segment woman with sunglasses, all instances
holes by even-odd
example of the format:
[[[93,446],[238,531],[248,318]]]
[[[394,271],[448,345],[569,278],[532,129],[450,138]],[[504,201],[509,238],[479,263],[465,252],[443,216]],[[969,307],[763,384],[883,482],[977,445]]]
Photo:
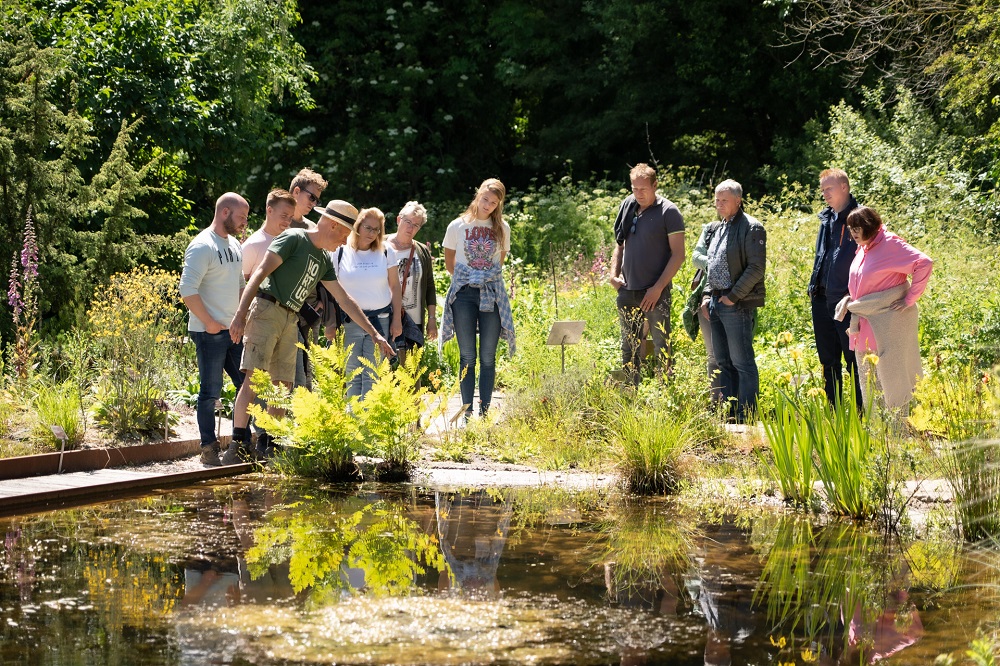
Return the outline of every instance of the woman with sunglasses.
[[[849,294],[838,305],[836,316],[842,320],[845,315],[845,308],[857,316],[852,317],[848,332],[850,343],[856,354],[861,388],[865,406],[870,406],[873,388],[877,388],[886,407],[899,409],[905,415],[916,382],[922,375],[918,335],[918,314],[916,303],[924,292],[933,269],[933,262],[929,257],[886,229],[879,214],[867,206],[857,206],[847,217],[846,223],[859,248],[850,268],[848,283]]]
[[[452,282],[446,297],[441,334],[442,344],[452,337],[457,337],[460,352],[461,390],[463,404],[467,405],[466,416],[471,415],[476,384],[477,332],[479,337],[479,414],[485,414],[490,407],[495,381],[495,365],[498,342],[501,336],[507,341],[510,355],[515,351],[514,329],[510,306],[501,271],[503,262],[510,249],[510,227],[502,216],[505,187],[499,180],[492,178],[484,181],[464,213],[449,224],[443,243],[446,269],[452,276]]]
[[[357,301],[372,324],[386,340],[393,340],[401,334],[402,301],[397,266],[389,261],[384,244],[385,215],[377,207],[360,210],[346,245],[333,252],[333,261],[338,280],[346,292]],[[374,372],[364,365],[360,359],[366,359],[373,364],[377,363],[375,356],[376,343],[356,322],[348,321],[344,327],[344,345],[351,349],[346,367],[348,380],[347,396],[363,398],[372,387],[376,378]]]

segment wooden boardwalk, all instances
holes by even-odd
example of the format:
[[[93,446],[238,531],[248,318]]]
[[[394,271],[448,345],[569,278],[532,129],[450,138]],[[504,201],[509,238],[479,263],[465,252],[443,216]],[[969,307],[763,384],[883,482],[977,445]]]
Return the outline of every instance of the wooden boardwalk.
[[[217,467],[201,467],[200,462],[197,469],[164,473],[162,466],[153,465],[142,468],[116,468],[40,476],[0,481],[0,516],[6,516],[38,512],[69,505],[79,505],[131,495],[146,494],[158,489],[188,484],[207,479],[243,474],[253,471],[253,464],[245,464]]]

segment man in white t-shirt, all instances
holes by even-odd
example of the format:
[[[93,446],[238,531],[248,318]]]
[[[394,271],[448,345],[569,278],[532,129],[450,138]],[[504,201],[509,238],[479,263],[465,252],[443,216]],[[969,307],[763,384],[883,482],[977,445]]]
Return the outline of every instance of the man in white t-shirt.
[[[242,248],[236,237],[246,228],[250,206],[242,196],[229,192],[218,198],[212,224],[196,236],[187,247],[179,287],[180,294],[190,313],[188,328],[190,338],[195,342],[200,384],[197,414],[202,449],[201,461],[208,466],[221,466],[219,455],[220,448],[215,429],[215,404],[221,394],[224,372],[229,375],[238,390],[244,379],[240,367],[243,344],[232,340],[228,328],[237,309],[245,283],[242,267]]]
[[[247,280],[263,259],[270,244],[276,237],[290,226],[296,208],[296,199],[289,191],[280,188],[271,191],[268,195],[266,203],[266,212],[264,225],[250,236],[243,244],[243,272],[244,276]]]

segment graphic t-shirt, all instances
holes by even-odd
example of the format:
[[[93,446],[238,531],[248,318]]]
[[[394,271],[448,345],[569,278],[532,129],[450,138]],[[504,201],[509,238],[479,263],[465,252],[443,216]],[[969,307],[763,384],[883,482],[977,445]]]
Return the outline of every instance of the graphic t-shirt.
[[[412,264],[410,268],[405,290],[402,294],[403,309],[410,315],[414,322],[420,322],[422,309],[422,293],[420,288],[421,280],[424,268],[421,261],[419,252],[414,251]],[[389,266],[397,265],[399,278],[401,285],[403,279],[410,254],[410,248],[403,250],[395,250],[391,243],[386,242]]]
[[[351,297],[355,299],[363,310],[375,310],[383,308],[391,303],[392,295],[387,277],[388,261],[386,254],[383,250],[355,250],[349,244],[331,253],[340,284]]]
[[[490,270],[500,263],[501,251],[510,252],[510,228],[507,222],[503,221],[504,243],[502,248],[498,246],[490,219],[471,221],[461,217],[451,222],[448,227],[442,244],[444,248],[456,251],[456,263],[465,264],[476,270]]]
[[[179,289],[182,297],[198,295],[212,318],[224,326],[228,326],[238,308],[241,290],[245,285],[242,270],[242,250],[240,242],[233,235],[223,238],[214,233],[210,228],[206,228],[193,239],[186,249]],[[205,323],[189,311],[188,331],[205,332]]]
[[[338,279],[328,253],[315,246],[309,238],[306,230],[289,228],[272,242],[268,249],[281,257],[283,263],[263,281],[260,288],[291,310],[298,311],[307,297],[311,294],[320,280],[331,281]]]

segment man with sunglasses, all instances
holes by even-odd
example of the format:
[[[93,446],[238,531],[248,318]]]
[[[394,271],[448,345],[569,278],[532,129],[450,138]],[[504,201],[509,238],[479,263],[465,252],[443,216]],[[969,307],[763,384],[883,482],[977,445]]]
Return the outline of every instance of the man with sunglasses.
[[[651,334],[657,373],[660,377],[664,368],[670,369],[670,318],[672,279],[685,260],[684,221],[676,205],[656,192],[657,178],[655,169],[641,162],[630,170],[631,193],[621,204],[614,225],[616,244],[612,257],[611,284],[618,290],[617,303],[622,334],[621,344],[624,373],[634,386],[639,385],[645,325]]]
[[[312,229],[317,225],[304,216],[319,205],[320,197],[329,183],[320,174],[309,168],[302,168],[291,181],[289,189],[296,203],[289,228]],[[319,296],[315,289],[305,298],[298,322],[299,331],[298,342],[306,346],[315,340],[319,332],[319,321],[313,314],[319,309]],[[311,390],[312,372],[306,352],[302,349],[297,349],[294,387],[303,386]]]

